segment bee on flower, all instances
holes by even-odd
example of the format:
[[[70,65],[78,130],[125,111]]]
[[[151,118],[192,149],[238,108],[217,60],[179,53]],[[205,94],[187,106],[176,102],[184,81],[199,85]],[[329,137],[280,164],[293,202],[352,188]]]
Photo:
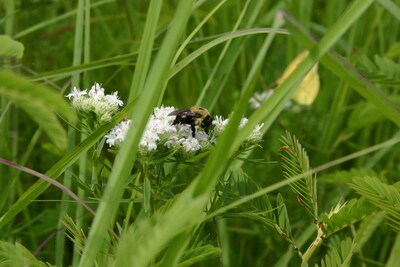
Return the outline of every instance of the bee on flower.
[[[196,109],[179,110],[174,107],[167,107],[161,106],[154,109],[153,113],[150,117],[140,141],[139,148],[140,155],[152,155],[153,153],[169,151],[183,157],[189,157],[209,150],[216,144],[218,137],[224,130],[230,119],[225,119],[221,116],[216,116],[212,119],[208,112],[203,114],[196,115]],[[105,136],[107,144],[111,147],[118,147],[122,144],[132,121],[126,120],[117,125]],[[252,133],[248,137],[245,142],[246,146],[254,145],[260,142],[262,137],[261,128],[264,126],[261,124],[256,126]],[[248,118],[242,118],[239,128],[241,128],[248,122]],[[205,125],[203,120],[197,120],[202,118],[207,118]]]

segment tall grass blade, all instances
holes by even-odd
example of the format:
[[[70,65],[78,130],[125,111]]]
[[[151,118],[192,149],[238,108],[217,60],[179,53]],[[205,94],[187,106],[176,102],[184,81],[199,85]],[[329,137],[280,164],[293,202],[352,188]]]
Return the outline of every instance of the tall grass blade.
[[[139,97],[139,101],[132,112],[135,116],[123,146],[118,154],[106,189],[98,207],[97,213],[88,236],[88,242],[84,252],[79,266],[92,266],[96,256],[100,249],[103,241],[107,235],[106,230],[114,220],[118,205],[122,195],[125,184],[125,181],[128,177],[137,153],[138,145],[143,131],[147,123],[147,120],[154,106],[157,102],[159,94],[168,77],[167,74],[173,58],[174,52],[185,26],[191,10],[194,1],[181,0],[176,10],[176,15],[170,25],[169,30],[147,78],[143,92]]]

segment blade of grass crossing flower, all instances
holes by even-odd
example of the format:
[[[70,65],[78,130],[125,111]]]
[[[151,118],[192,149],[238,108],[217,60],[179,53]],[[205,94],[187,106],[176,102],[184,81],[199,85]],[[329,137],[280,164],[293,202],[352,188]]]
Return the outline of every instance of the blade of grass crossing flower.
[[[133,99],[140,94],[143,88],[150,64],[151,56],[153,48],[154,41],[156,34],[157,26],[162,4],[162,1],[156,0],[151,0],[150,3],[147,15],[146,23],[144,29],[139,50],[140,52],[138,56],[133,78],[131,85],[129,98],[128,102]]]
[[[272,42],[275,37],[278,30],[283,24],[283,20],[278,15],[274,21],[272,28],[272,33],[268,34],[259,52],[258,53],[253,65],[248,75],[244,85],[242,89],[244,97],[248,101],[252,94],[254,90],[256,83],[261,71],[263,62],[264,62],[267,52]],[[244,161],[235,161],[236,166],[241,165]],[[266,131],[263,126],[262,131]],[[236,148],[232,148],[233,151]],[[237,144],[240,145],[239,141]],[[278,108],[274,110],[279,110]]]
[[[83,60],[84,65],[90,63],[90,54],[91,18],[91,0],[85,0],[84,7],[84,11],[77,11],[80,12],[84,12],[84,19]],[[87,159],[87,152],[83,152],[79,160],[79,165],[78,178],[82,183],[86,182],[87,173],[86,172],[88,164]],[[80,230],[83,226],[83,220],[84,210],[82,205],[77,205],[75,213],[75,217],[76,227]],[[75,237],[73,258],[72,262],[73,267],[77,265],[80,257],[79,238]],[[87,72],[83,72],[83,88],[89,88],[90,84],[89,72],[85,71]],[[78,195],[81,199],[85,199],[85,192],[82,188],[78,187]],[[88,137],[86,133],[82,132],[80,135],[80,141],[84,140]],[[60,213],[60,223],[63,223],[64,219],[65,214]],[[65,234],[61,232],[57,234],[64,234],[64,238],[60,237],[59,236],[60,242],[65,238]],[[66,182],[70,183],[72,179],[70,176],[69,180],[65,179],[65,183]],[[62,263],[62,257],[60,251],[60,263]],[[64,208],[68,209],[68,205]],[[64,193],[63,197],[66,195]]]
[[[318,45],[311,50],[309,55],[287,79],[276,89],[274,93],[260,108],[256,110],[250,118],[248,123],[238,132],[238,137],[234,142],[242,142],[254,128],[258,123],[263,122],[270,124],[274,118],[272,111],[280,102],[289,100],[297,86],[303,78],[311,69],[317,60],[319,60],[339,39],[345,32],[363,13],[373,2],[372,0],[366,1],[354,1],[346,13],[342,16],[325,36],[321,40]]]
[[[77,10],[75,22],[74,41],[73,59],[72,66],[76,66],[82,63],[83,40],[84,28],[84,8],[85,0],[79,0],[77,3]],[[64,256],[65,236],[64,231],[58,231],[56,239],[56,263],[62,265]],[[68,128],[68,145],[69,151],[73,149],[77,142],[76,135],[77,134],[75,128],[70,125]],[[71,165],[65,172],[63,178],[63,182],[67,184],[67,185],[71,185],[72,178],[73,172]],[[71,87],[79,87],[81,77],[79,72],[72,74],[72,78]],[[60,208],[60,226],[62,226],[62,220],[64,216],[64,212],[66,212],[69,206],[67,201],[64,201]],[[74,262],[79,255],[74,251],[73,260]],[[65,192],[62,197],[65,199],[67,198]],[[79,214],[79,206],[77,211]]]
[[[170,246],[171,250],[166,252],[167,258],[162,260],[163,265],[168,263],[175,262],[180,254],[182,249],[187,243],[187,229],[192,229],[204,216],[203,209],[209,198],[205,196],[194,198],[185,193],[178,197],[165,213],[158,211],[150,218],[146,218],[136,222],[122,237],[117,249],[115,266],[131,266],[140,267],[149,266],[150,262],[154,262],[159,253],[164,250],[171,240],[178,242]]]
[[[88,242],[83,253],[79,266],[83,267],[92,266],[97,254],[101,248],[107,234],[107,228],[113,223],[122,195],[126,180],[129,175],[134,162],[142,133],[147,123],[148,118],[155,104],[157,103],[158,97],[163,85],[168,80],[168,71],[174,55],[174,52],[190,14],[194,1],[192,0],[181,0],[177,7],[175,15],[171,23],[160,50],[149,73],[142,93],[139,98],[138,104],[132,112],[135,116],[123,146],[118,154],[106,188],[103,197],[100,202],[99,206],[88,237]]]

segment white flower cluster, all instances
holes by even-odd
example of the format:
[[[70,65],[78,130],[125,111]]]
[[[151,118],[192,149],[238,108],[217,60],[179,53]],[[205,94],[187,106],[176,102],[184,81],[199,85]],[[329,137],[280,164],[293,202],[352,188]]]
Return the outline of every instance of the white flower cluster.
[[[249,100],[250,107],[253,109],[257,109],[268,99],[273,95],[274,91],[273,89],[269,89],[259,93],[260,92],[255,92],[253,95]],[[289,99],[285,104],[285,108],[287,108],[291,107],[292,103]]]
[[[223,131],[228,122],[228,119],[224,119],[220,116],[215,117],[213,122],[214,128],[208,135],[201,127],[196,127],[195,137],[192,137],[192,131],[189,125],[184,124],[172,125],[175,117],[168,115],[176,109],[173,107],[156,107],[148,122],[140,142],[140,147],[139,152],[144,156],[156,151],[169,151],[174,150],[185,156],[189,156],[210,149],[212,145],[216,143],[217,138]],[[113,146],[117,147],[121,145],[126,135],[131,124],[130,120],[125,120],[114,127],[106,136],[106,142],[110,147]],[[250,136],[245,140],[250,144],[255,144],[261,141],[262,135],[260,131],[263,125],[257,125]],[[247,119],[243,118],[240,125],[241,128],[247,123]]]
[[[251,133],[246,139],[245,142],[247,142],[251,144],[255,144],[261,141],[262,135],[261,130],[264,125],[264,123],[256,125],[256,126]],[[213,121],[214,129],[214,133],[217,137],[218,136],[225,130],[225,128],[229,121],[229,119],[225,119],[220,116],[216,116],[214,120]],[[247,124],[248,120],[247,118],[242,118],[239,127],[239,129],[243,127]]]
[[[118,111],[119,107],[123,106],[123,102],[119,98],[116,91],[112,93],[106,95],[104,92],[104,87],[103,89],[99,83],[95,83],[87,93],[87,89],[81,90],[75,86],[69,95],[65,95],[71,102],[72,107],[79,112],[85,115],[90,117],[94,114],[99,124],[104,124],[110,121],[113,115]]]

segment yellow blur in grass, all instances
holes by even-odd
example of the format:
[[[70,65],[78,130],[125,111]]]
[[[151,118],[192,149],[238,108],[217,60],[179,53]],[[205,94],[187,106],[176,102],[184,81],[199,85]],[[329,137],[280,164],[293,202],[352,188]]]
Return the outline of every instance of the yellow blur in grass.
[[[296,102],[301,105],[308,106],[312,104],[317,96],[319,91],[320,86],[320,82],[318,72],[318,62],[304,78],[300,84],[297,90],[294,94],[292,98]],[[289,76],[308,55],[308,51],[304,51],[297,56],[289,65],[285,70],[283,74],[278,78],[277,83],[279,85]]]

